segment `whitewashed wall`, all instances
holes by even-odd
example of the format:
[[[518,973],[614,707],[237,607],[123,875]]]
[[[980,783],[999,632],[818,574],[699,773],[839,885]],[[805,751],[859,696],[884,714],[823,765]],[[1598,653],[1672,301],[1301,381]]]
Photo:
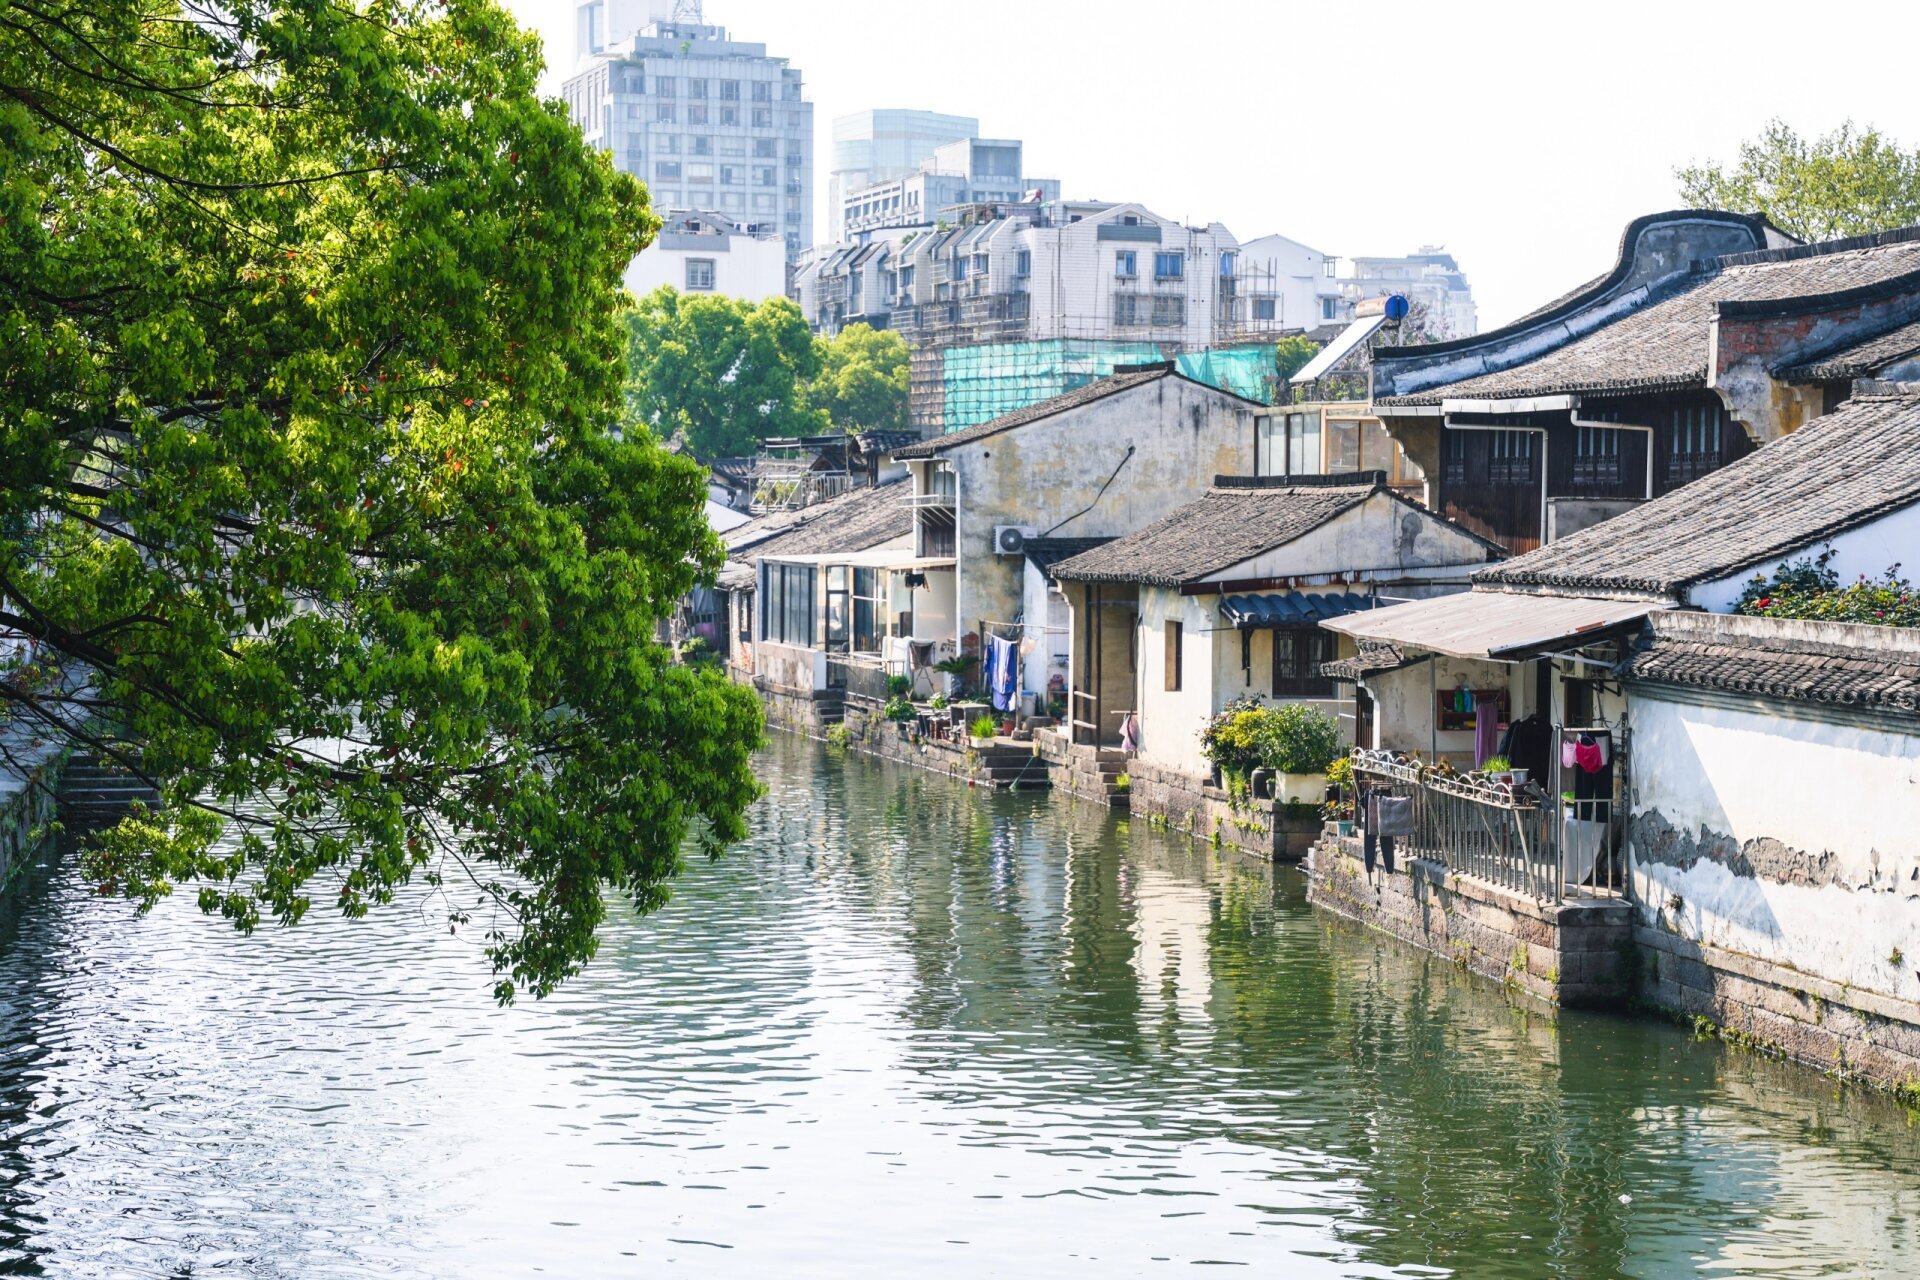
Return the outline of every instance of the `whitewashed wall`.
[[[1710,613],[1728,613],[1755,576],[1769,577],[1786,562],[1806,559],[1830,546],[1836,553],[1829,566],[1845,583],[1864,575],[1875,579],[1896,563],[1904,565],[1903,575],[1910,580],[1920,575],[1920,503],[1896,511],[1878,520],[1833,536],[1828,543],[1776,559],[1733,576],[1691,588],[1689,601]]]
[[[1632,692],[1633,760],[1633,883],[1638,909],[1648,924],[1661,917],[1685,937],[1862,988],[1911,999],[1920,997],[1920,729],[1890,723],[1877,727],[1795,718],[1730,706],[1698,705],[1683,692],[1652,691],[1641,685]],[[1656,815],[1683,837],[1661,853],[1652,849]],[[1725,837],[1736,843],[1750,869],[1725,862]],[[1699,844],[1721,839],[1722,858],[1695,857]]]

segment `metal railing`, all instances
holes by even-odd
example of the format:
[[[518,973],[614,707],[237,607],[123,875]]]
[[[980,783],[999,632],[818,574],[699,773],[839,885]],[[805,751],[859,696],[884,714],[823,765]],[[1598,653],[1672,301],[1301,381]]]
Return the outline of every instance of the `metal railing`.
[[[1567,860],[1568,817],[1557,794],[1552,796],[1533,781],[1517,784],[1495,781],[1484,774],[1459,774],[1390,752],[1356,749],[1351,753],[1354,777],[1363,799],[1380,793],[1412,798],[1413,835],[1395,838],[1396,852],[1440,863],[1448,869],[1542,901],[1558,903],[1569,897],[1618,896],[1620,889],[1611,870],[1610,850],[1575,851],[1578,874],[1570,884]]]
[[[907,675],[905,663],[897,661],[889,663],[874,655],[856,654],[852,655],[830,654],[827,658],[829,673],[829,687],[841,688],[847,696],[869,700],[882,705],[889,699],[888,680],[891,675]]]

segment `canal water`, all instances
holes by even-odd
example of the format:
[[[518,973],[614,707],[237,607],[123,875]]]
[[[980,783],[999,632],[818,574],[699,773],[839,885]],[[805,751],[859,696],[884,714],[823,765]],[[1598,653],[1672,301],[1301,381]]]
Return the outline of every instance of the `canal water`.
[[[971,793],[949,780],[783,738],[768,751],[752,839],[721,861],[691,865],[664,912],[614,921],[589,972],[551,1001],[495,1009],[477,953],[418,911],[239,938],[182,899],[135,920],[122,902],[90,896],[66,857],[22,884],[0,928],[0,1274],[115,1277],[1134,1276],[1218,1263],[1289,1277],[1902,1276],[1920,1274],[1920,1128],[1894,1103],[1651,1021],[1540,1012],[1491,985],[1310,910],[1299,872],[1268,870],[1062,799]]]

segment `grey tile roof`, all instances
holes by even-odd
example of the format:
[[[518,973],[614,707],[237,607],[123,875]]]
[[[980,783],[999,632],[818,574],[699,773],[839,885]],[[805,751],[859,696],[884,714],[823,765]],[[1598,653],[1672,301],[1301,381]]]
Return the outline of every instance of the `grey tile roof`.
[[[1730,465],[1613,518],[1476,574],[1476,583],[1536,586],[1579,592],[1623,592],[1680,598],[1689,585],[1726,577],[1769,560],[1814,546],[1842,531],[1920,501],[1920,395],[1860,395],[1824,417]]]
[[[904,502],[909,490],[902,479],[875,487],[858,489],[797,511],[770,513],[723,534],[730,558],[718,577],[719,585],[735,589],[752,585],[758,560],[769,555],[813,555],[866,550],[911,532],[913,515]]]
[[[1134,582],[1171,587],[1202,578],[1294,540],[1363,503],[1380,492],[1437,521],[1443,518],[1416,506],[1385,485],[1383,472],[1365,472],[1290,482],[1264,482],[1221,476],[1203,497],[1151,526],[1053,566],[1054,577],[1082,581]],[[1499,550],[1488,542],[1490,556]]]
[[[1629,679],[1776,699],[1920,715],[1920,633],[1854,624],[1807,622],[1674,612],[1653,615],[1639,651],[1626,667]]]
[[[1025,557],[1045,574],[1053,565],[1061,561],[1105,545],[1114,540],[1109,537],[1036,537],[1027,539],[1024,544]]]
[[[1326,678],[1354,683],[1370,675],[1395,670],[1412,662],[1400,646],[1388,642],[1360,640],[1356,655],[1320,664],[1317,673]]]
[[[1776,367],[1773,371],[1777,377],[1790,382],[1828,381],[1868,377],[1888,364],[1920,353],[1920,321],[1913,321],[1869,338],[1857,340],[1825,352],[1818,358]]]
[[[1556,394],[1653,390],[1706,386],[1711,325],[1719,305],[1818,298],[1847,291],[1891,283],[1920,272],[1920,233],[1908,229],[1876,237],[1726,256],[1701,265],[1680,290],[1521,364],[1407,395],[1381,397],[1380,406],[1438,404],[1444,399],[1499,399]],[[1920,294],[1920,277],[1911,286]]]
[[[1263,409],[1268,407],[1175,372],[1171,365],[1157,364],[1145,369],[1115,373],[1068,392],[1010,412],[988,422],[943,435],[896,451],[892,456],[900,461],[932,458],[952,448],[1003,433],[1162,379],[1177,379],[1249,406]]]

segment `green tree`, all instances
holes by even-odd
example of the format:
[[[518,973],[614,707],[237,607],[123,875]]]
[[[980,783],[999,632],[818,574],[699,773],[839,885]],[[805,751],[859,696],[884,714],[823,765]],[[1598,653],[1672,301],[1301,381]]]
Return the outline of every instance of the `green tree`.
[[[1712,208],[1762,215],[1786,232],[1810,242],[1869,233],[1920,223],[1920,153],[1905,150],[1871,126],[1859,130],[1850,120],[1832,132],[1808,140],[1777,118],[1768,124],[1759,138],[1741,144],[1738,162],[1727,168],[1714,161],[1675,169],[1683,199],[1689,207]]]
[[[660,904],[691,833],[713,850],[742,834],[760,715],[750,696],[649,641],[668,608],[721,554],[702,517],[703,475],[622,420],[621,268],[658,227],[640,187],[586,148],[558,105],[537,99],[538,45],[490,0],[238,0],[189,10],[174,0],[9,5],[0,25],[0,623],[30,635],[67,683],[0,671],[0,703],[46,732],[135,767],[161,786],[167,807],[106,832],[87,856],[92,875],[147,907],[181,884],[240,928],[300,921],[316,903],[356,918],[414,882],[452,926],[484,941],[500,999],[548,991],[589,959],[611,894],[646,910]]]
[[[910,354],[906,342],[896,331],[876,330],[861,322],[848,326],[832,339],[821,341],[821,368],[808,387],[808,403],[825,412],[835,427],[848,432],[905,429],[908,421]]]
[[[1321,344],[1303,334],[1294,334],[1280,338],[1276,344],[1276,355],[1279,379],[1284,382],[1308,364],[1321,348]]]
[[[627,317],[629,377],[628,393],[634,412],[662,438],[682,433],[697,457],[749,455],[767,437],[813,434],[827,430],[827,414],[807,406],[806,385],[821,369],[821,354],[800,309],[787,298],[773,298],[757,304],[719,295],[685,294],[665,285],[638,301]]]

